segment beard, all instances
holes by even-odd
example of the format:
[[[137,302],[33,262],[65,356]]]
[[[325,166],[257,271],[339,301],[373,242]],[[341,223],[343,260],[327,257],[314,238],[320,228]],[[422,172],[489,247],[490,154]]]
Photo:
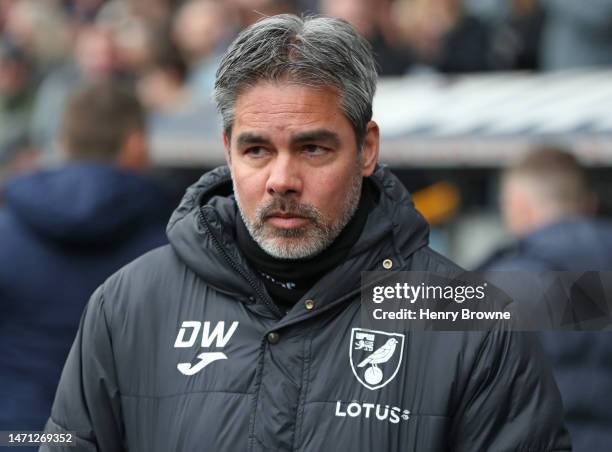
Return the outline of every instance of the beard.
[[[327,218],[313,205],[296,201],[292,195],[286,196],[276,196],[266,204],[258,206],[252,219],[245,215],[235,185],[234,191],[240,214],[245,225],[254,241],[268,254],[279,259],[294,260],[314,257],[329,247],[352,218],[359,204],[363,179],[359,170],[351,179],[345,202],[339,215],[332,218]],[[265,221],[272,215],[279,212],[293,216],[304,218],[308,220],[306,225],[295,228],[276,228]]]

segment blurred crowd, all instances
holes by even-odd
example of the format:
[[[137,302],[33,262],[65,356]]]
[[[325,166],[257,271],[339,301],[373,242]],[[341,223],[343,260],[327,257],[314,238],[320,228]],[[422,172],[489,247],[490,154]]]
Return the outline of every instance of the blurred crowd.
[[[62,111],[69,92],[79,85],[106,79],[116,79],[131,85],[148,110],[151,133],[168,137],[182,133],[206,135],[216,131],[216,119],[210,98],[217,63],[226,46],[239,31],[263,16],[286,12],[302,14],[323,14],[346,18],[371,42],[377,56],[382,76],[394,76],[423,71],[434,71],[449,74],[497,70],[545,70],[608,64],[612,61],[612,0],[589,0],[585,2],[570,0],[44,0],[0,0],[0,172],[14,173],[31,166],[40,151],[45,162],[58,159],[57,132]]]

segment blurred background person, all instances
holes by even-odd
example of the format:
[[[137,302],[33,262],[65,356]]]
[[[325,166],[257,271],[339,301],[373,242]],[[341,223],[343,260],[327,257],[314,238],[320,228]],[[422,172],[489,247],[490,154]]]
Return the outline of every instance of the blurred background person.
[[[571,264],[579,270],[594,270],[612,267],[612,232],[609,225],[592,218],[596,211],[596,198],[588,184],[585,171],[571,153],[554,148],[543,148],[529,153],[503,173],[501,183],[500,206],[505,225],[518,241],[507,249],[498,251],[486,265],[491,269],[537,270],[542,269],[567,269]]]
[[[539,57],[541,36],[544,20],[544,13],[540,0],[464,0],[465,9],[487,24],[492,34],[492,39],[491,43],[496,70],[529,70],[534,71],[540,69],[540,61]]]
[[[540,45],[545,15],[539,0],[511,0],[508,13],[501,24],[493,23],[494,29],[494,51],[497,67],[501,69],[512,70],[541,70],[540,51]]]
[[[172,40],[178,47],[189,68],[189,72],[186,75],[188,87],[200,103],[211,103],[211,96],[214,84],[216,70],[222,54],[236,31],[234,27],[238,25],[232,21],[225,3],[213,0],[188,0],[178,9],[172,24]]]
[[[404,74],[412,64],[413,60],[408,50],[401,45],[399,34],[392,17],[392,2],[388,0],[319,0],[319,9],[322,14],[343,19],[352,24],[371,44],[379,67],[381,76],[395,76]]]
[[[152,37],[149,61],[144,66],[140,72],[137,81],[137,88],[140,100],[149,112],[169,112],[183,110],[186,104],[196,103],[187,86],[188,68],[187,64],[177,48],[165,33],[161,32]]]
[[[494,254],[480,269],[486,271],[518,271],[527,272],[550,271],[612,271],[612,223],[595,219],[596,199],[589,185],[585,170],[571,153],[555,148],[543,148],[531,152],[503,173],[501,189],[501,208],[505,224],[517,238],[517,243]],[[612,359],[612,333],[594,332],[547,332],[540,334],[544,348],[551,360],[566,412],[566,422],[571,434],[574,450],[582,452],[607,450],[612,442]]]
[[[492,33],[486,23],[478,17],[469,13],[462,0],[397,0],[393,6],[402,41],[410,53],[414,65],[429,67],[443,73],[461,73],[485,71],[491,70],[495,67],[491,42]]]
[[[51,1],[25,0],[13,0],[7,7],[3,25],[3,35],[8,39],[24,50],[34,64],[34,70],[37,76],[41,76],[64,62],[70,53],[71,28],[67,16],[62,8],[58,7],[57,2]]]
[[[205,101],[194,94],[188,81],[188,66],[178,49],[163,31],[156,34],[153,42],[150,62],[138,75],[136,87],[140,98],[147,110],[147,127],[152,155],[157,155],[161,150],[171,148],[175,149],[185,142],[198,143],[216,141],[221,134],[221,126],[217,118],[215,107],[210,97]],[[176,190],[182,193],[183,186]]]
[[[116,48],[111,30],[107,27],[93,24],[82,26],[78,31],[73,51],[73,59],[47,74],[43,80],[36,96],[31,126],[32,139],[36,145],[42,149],[50,160],[58,159],[59,154],[56,141],[60,118],[70,92],[74,89],[86,84],[111,79],[121,79],[124,75],[118,63]]]
[[[141,17],[135,15],[126,2],[118,1],[110,1],[101,8],[95,18],[95,24],[107,30],[113,44],[114,60],[114,65],[125,78],[132,78],[146,67],[150,62],[152,56],[156,26],[152,25]]]
[[[63,116],[60,137],[67,161],[65,165],[24,175],[9,182],[3,192],[4,205],[0,213],[0,364],[0,430],[42,430],[48,415],[62,367],[74,337],[84,305],[95,288],[108,276],[139,255],[166,242],[165,227],[171,209],[165,193],[141,173],[147,168],[148,160],[144,129],[145,119],[142,107],[131,92],[109,81],[84,87],[71,97]]]

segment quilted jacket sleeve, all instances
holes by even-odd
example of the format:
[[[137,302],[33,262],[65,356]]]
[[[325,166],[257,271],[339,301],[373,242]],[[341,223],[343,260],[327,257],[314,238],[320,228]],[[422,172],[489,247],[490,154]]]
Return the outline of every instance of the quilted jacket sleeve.
[[[470,381],[460,400],[454,421],[452,446],[455,451],[567,451],[571,450],[570,438],[564,426],[561,399],[550,369],[542,354],[537,338],[530,333],[496,331],[488,334],[483,342],[479,355],[473,366]]]
[[[64,367],[49,420],[46,425],[45,432],[54,433],[76,432],[77,447],[41,446],[40,451],[91,452],[119,451],[124,450],[123,443],[124,433],[121,418],[120,394],[118,388],[114,363],[113,346],[109,332],[109,325],[104,303],[102,286],[92,296],[82,317],[77,335]]]

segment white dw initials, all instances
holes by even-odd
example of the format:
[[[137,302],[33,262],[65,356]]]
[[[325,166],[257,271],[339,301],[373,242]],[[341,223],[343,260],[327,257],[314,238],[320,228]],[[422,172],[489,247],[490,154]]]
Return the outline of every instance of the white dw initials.
[[[213,344],[217,348],[223,348],[230,340],[239,325],[238,321],[233,322],[226,332],[224,321],[217,322],[215,326],[211,329],[212,323],[208,321],[203,322],[197,321],[183,321],[176,338],[174,348],[192,348],[200,336],[200,346],[203,348],[210,348]],[[187,362],[177,364],[177,369],[183,374],[189,376],[196,374],[212,363],[219,360],[223,360],[228,358],[224,352],[204,352],[197,355],[199,361],[194,364]]]

